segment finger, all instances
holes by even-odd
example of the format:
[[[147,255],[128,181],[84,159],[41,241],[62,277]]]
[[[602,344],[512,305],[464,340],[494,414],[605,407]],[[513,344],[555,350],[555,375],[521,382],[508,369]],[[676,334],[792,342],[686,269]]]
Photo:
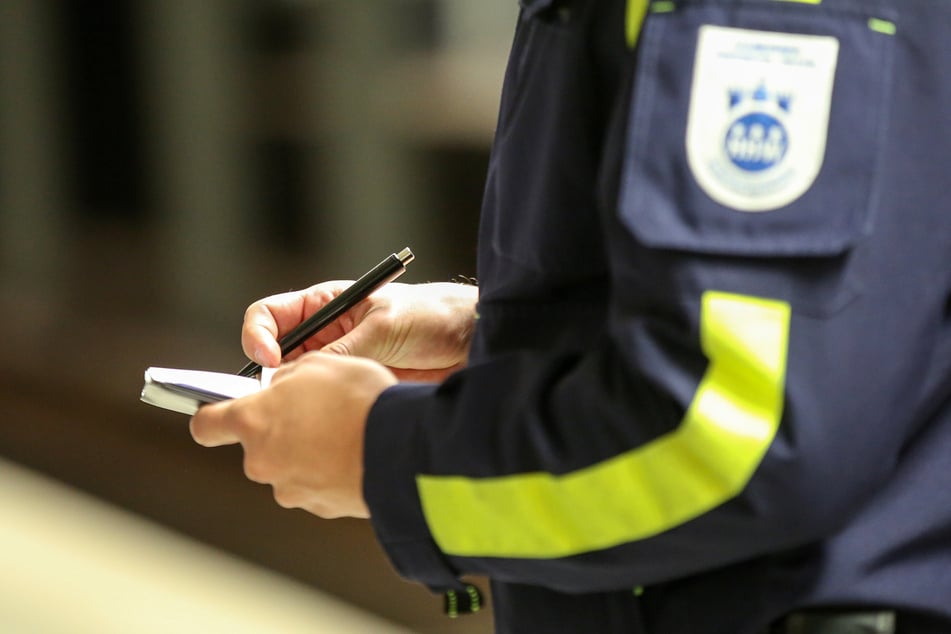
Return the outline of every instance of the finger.
[[[278,505],[286,509],[303,508],[308,502],[312,495],[305,489],[301,487],[290,485],[286,485],[272,484],[273,497]]]
[[[278,325],[271,308],[267,303],[270,299],[265,299],[254,303],[248,307],[245,313],[241,336],[242,349],[250,359],[265,367],[275,367],[280,363],[281,354],[278,342],[279,330]]]
[[[280,336],[300,324],[312,310],[311,305],[314,300],[308,300],[307,291],[296,291],[271,296],[252,303],[245,312],[242,334],[242,348],[248,357],[265,367],[276,367],[281,362],[281,352],[278,340]],[[317,298],[318,305],[322,300]]]
[[[299,368],[301,356],[305,353],[301,353],[294,355],[290,355],[284,359],[280,366],[273,370],[268,383],[269,387],[280,381],[285,380]]]
[[[334,281],[315,285],[303,291],[296,291],[274,295],[254,302],[246,309],[242,331],[242,348],[248,357],[265,367],[275,367],[281,363],[280,337],[293,329],[346,288],[346,282]]]
[[[191,419],[189,425],[190,432],[195,442],[206,447],[212,447],[240,443],[241,439],[238,426],[235,422],[235,418],[232,412],[231,402],[225,402],[211,405],[203,405]]]

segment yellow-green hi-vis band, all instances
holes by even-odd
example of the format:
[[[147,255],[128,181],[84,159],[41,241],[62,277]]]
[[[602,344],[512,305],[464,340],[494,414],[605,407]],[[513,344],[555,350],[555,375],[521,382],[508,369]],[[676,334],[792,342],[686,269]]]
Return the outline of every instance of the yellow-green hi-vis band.
[[[790,315],[788,303],[720,292],[708,292],[703,295],[701,314],[701,346],[710,363],[679,428],[645,445],[589,467],[562,475],[538,472],[487,478],[421,475],[416,478],[424,514],[435,541],[445,553],[461,556],[548,558],[571,556],[648,538],[692,520],[738,495],[747,485],[775,437],[782,416]]]
[[[635,48],[649,5],[651,12],[656,13],[666,13],[675,10],[677,4],[672,0],[628,0],[626,7],[625,30],[626,43],[629,48]],[[819,5],[822,0],[775,0],[777,1]]]
[[[626,8],[625,29],[626,41],[629,48],[634,48],[638,39],[649,2],[649,0],[628,0]]]

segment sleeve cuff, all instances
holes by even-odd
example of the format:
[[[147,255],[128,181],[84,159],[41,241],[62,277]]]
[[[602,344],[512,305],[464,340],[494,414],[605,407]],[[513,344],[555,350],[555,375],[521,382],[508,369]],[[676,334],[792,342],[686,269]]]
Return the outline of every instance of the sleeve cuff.
[[[371,522],[377,537],[397,572],[403,577],[423,583],[438,592],[461,587],[457,574],[434,542],[424,518],[416,484],[416,474],[422,471],[421,456],[425,456],[424,422],[426,413],[433,405],[437,386],[432,384],[399,383],[385,390],[371,409],[367,421],[364,454],[364,495],[371,514]]]

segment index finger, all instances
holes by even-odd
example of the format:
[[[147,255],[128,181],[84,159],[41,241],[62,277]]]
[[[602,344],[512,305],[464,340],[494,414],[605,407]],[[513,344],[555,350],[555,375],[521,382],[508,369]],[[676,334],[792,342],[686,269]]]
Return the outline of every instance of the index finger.
[[[279,339],[336,296],[347,286],[346,282],[323,282],[304,290],[278,294],[261,299],[251,304],[245,312],[241,338],[243,350],[248,357],[264,367],[275,367],[280,364],[281,358]]]

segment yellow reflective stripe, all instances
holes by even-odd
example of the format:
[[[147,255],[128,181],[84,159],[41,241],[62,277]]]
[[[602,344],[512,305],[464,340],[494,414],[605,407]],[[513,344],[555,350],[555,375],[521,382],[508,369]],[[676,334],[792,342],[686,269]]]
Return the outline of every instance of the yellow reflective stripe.
[[[637,42],[641,29],[649,0],[628,0],[626,8],[625,32],[626,36],[626,41],[629,48],[634,48]]]
[[[737,495],[748,483],[776,434],[782,414],[790,315],[788,303],[726,293],[705,292],[701,304],[701,345],[710,363],[679,428],[638,448],[583,469],[562,475],[538,472],[488,478],[418,475],[416,481],[425,517],[436,543],[445,552],[453,555],[534,558],[551,558],[580,554],[654,536],[701,515]]]
[[[878,18],[873,17],[868,19],[868,27],[873,31],[888,35],[895,35],[897,32],[897,28],[894,22]]]
[[[676,6],[673,0],[639,0],[628,0],[626,7],[626,40],[629,48],[634,48],[639,37],[647,9],[649,4],[652,13],[665,13],[674,11]],[[823,0],[775,0],[780,1],[818,5]]]

